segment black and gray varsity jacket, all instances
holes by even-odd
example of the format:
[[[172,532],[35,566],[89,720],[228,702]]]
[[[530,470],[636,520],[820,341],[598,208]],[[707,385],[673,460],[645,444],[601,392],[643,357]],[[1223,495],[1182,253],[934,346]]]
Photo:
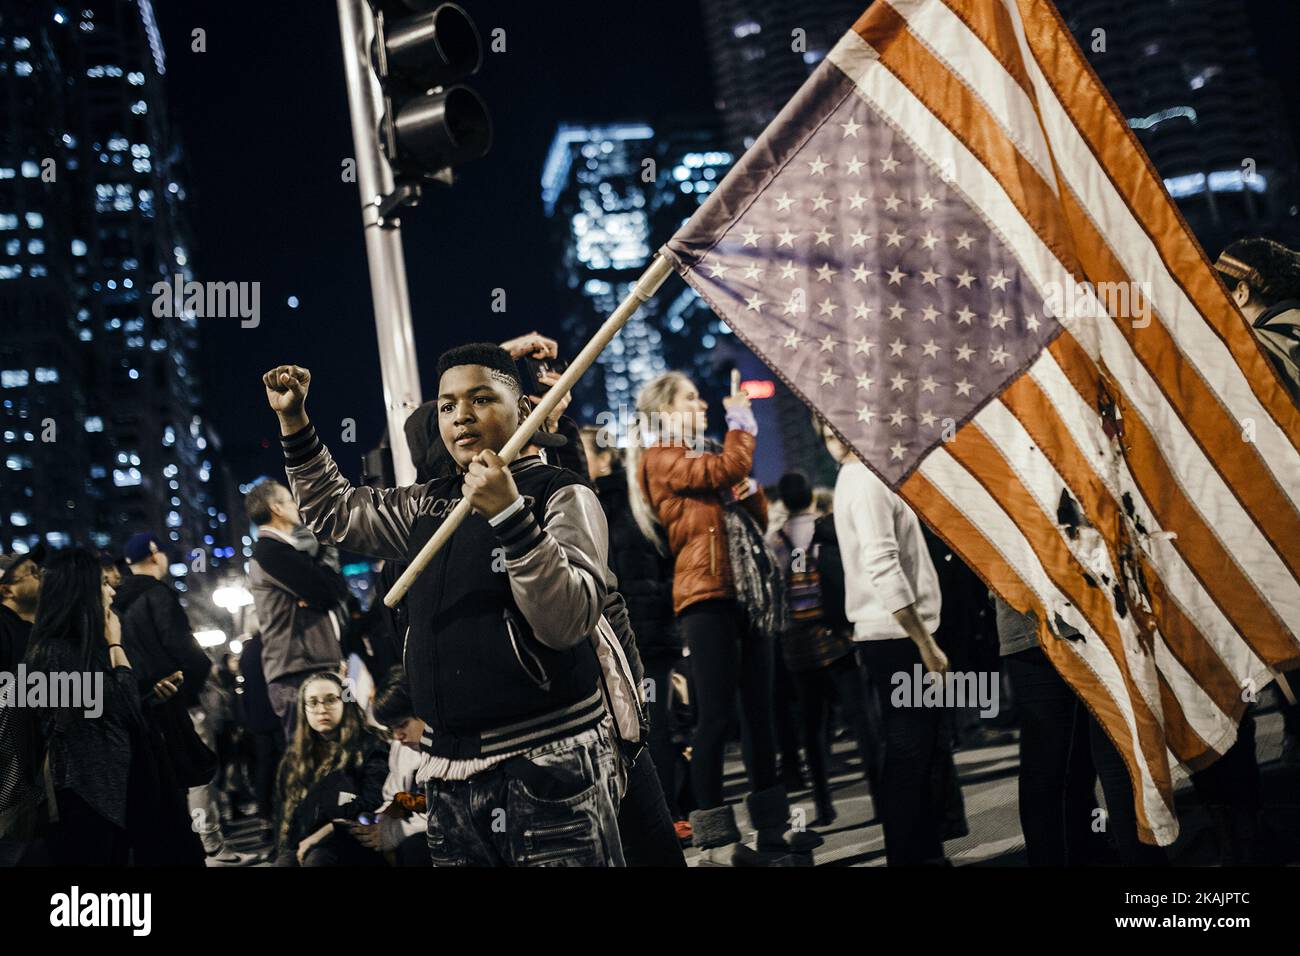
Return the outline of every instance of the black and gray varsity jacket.
[[[515,460],[509,467],[526,505],[494,529],[483,516],[471,514],[413,584],[406,597],[410,624],[404,650],[404,661],[416,714],[426,723],[425,751],[452,759],[488,757],[570,736],[599,723],[604,715],[599,664],[589,636],[597,631],[611,578],[607,565],[607,529],[595,492],[576,475],[530,456]],[[342,475],[311,425],[283,440],[288,480],[304,521],[319,536],[357,553],[409,562],[461,499],[461,475],[395,489],[355,488]]]

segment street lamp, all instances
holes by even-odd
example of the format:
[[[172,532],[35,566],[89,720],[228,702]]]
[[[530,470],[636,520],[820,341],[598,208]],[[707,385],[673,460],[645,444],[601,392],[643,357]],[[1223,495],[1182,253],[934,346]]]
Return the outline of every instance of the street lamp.
[[[254,603],[253,595],[247,588],[239,584],[232,584],[219,587],[214,590],[212,596],[213,603],[229,612],[232,617],[232,624],[239,635],[245,633],[243,610]]]
[[[194,637],[201,647],[206,648],[211,648],[221,646],[227,642],[227,636],[224,631],[217,629],[203,630],[195,632]]]
[[[242,608],[252,605],[254,601],[253,596],[249,590],[241,585],[227,585],[215,589],[212,595],[213,603],[234,615]]]

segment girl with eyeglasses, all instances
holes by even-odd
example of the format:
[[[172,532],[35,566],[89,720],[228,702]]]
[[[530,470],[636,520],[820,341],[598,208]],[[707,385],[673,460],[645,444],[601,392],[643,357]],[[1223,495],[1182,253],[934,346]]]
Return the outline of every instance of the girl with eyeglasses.
[[[324,671],[307,679],[300,688],[295,734],[281,766],[277,802],[280,813],[277,863],[287,866],[383,865],[382,855],[357,841],[352,829],[369,824],[383,800],[382,788],[388,771],[388,744],[375,728],[367,725],[363,712],[338,674]]]

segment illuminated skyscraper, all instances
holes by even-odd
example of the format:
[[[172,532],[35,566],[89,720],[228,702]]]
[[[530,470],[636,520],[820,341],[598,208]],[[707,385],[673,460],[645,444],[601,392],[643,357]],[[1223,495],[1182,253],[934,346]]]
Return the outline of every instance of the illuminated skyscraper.
[[[658,130],[640,121],[587,126],[563,124],[555,135],[543,168],[542,195],[546,215],[554,220],[566,300],[560,330],[567,345],[575,349],[584,344],[624,297],[652,259],[655,251],[704,199],[730,167],[734,156],[716,148],[718,138],[706,121],[677,123]],[[591,423],[605,410],[632,412],[638,389],[653,377],[673,367],[697,376],[707,395],[718,360],[726,360],[726,350],[716,348],[731,333],[690,289],[663,292],[640,309],[575,389],[575,415]]]
[[[715,91],[715,104],[725,128],[725,147],[740,156],[784,106],[828,52],[868,6],[863,0],[701,0]],[[830,460],[812,429],[807,407],[778,381],[774,401],[784,461],[791,467],[802,467],[820,481],[829,481],[833,475]]]
[[[4,479],[0,484],[0,548],[22,550],[41,538],[58,547],[72,541],[114,548],[131,532],[149,528],[170,539],[177,560],[203,547],[208,566],[222,565],[228,520],[209,489],[219,467],[200,408],[194,361],[198,331],[194,315],[156,316],[154,284],[177,275],[191,279],[180,150],[167,124],[163,85],[166,63],[149,0],[80,0],[76,5],[32,1],[7,12],[0,28],[0,93],[6,101],[0,156],[0,309],[5,321],[0,352]]]

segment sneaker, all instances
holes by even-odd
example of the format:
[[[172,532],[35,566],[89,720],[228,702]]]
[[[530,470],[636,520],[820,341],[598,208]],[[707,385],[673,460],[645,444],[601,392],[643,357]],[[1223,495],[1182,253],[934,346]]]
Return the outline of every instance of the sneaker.
[[[208,867],[238,867],[249,866],[262,861],[263,857],[259,854],[243,853],[232,849],[224,843],[218,851],[207,853],[205,862]]]
[[[678,839],[683,847],[688,847],[692,844],[693,832],[692,827],[689,820],[679,820],[674,823],[674,829]]]

